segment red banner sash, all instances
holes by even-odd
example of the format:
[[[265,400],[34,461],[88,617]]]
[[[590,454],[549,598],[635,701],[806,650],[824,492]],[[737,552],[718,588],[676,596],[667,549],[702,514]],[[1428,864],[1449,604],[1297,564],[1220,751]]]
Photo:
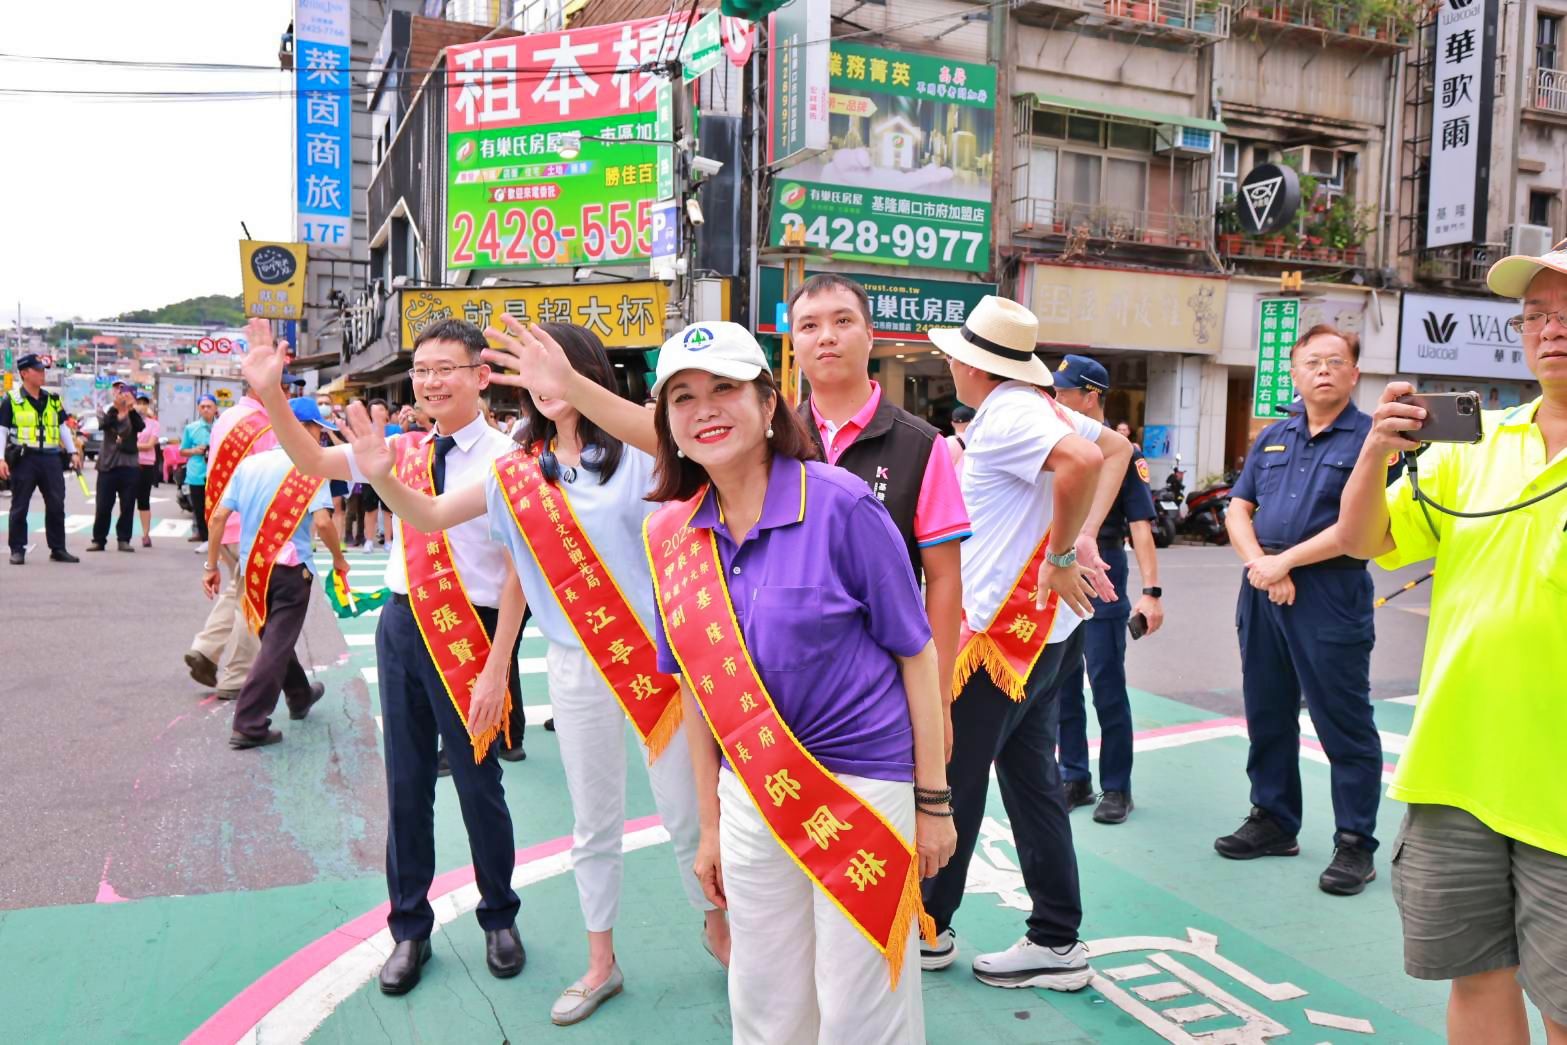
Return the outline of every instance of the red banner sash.
[[[719,745],[781,847],[887,960],[892,987],[897,987],[910,929],[917,923],[933,943],[934,925],[921,909],[917,855],[909,843],[880,814],[811,755],[782,720],[747,650],[731,601],[714,537],[710,529],[692,529],[689,521],[705,495],[705,488],[691,500],[668,504],[646,520],[644,535],[666,637]]]
[[[955,700],[970,677],[979,667],[984,667],[994,683],[1014,701],[1025,700],[1027,679],[1047,644],[1058,609],[1059,597],[1055,592],[1050,592],[1043,610],[1036,607],[1038,573],[1048,551],[1049,535],[1048,530],[1013,584],[1007,598],[986,630],[978,633],[972,631],[965,619],[960,632],[960,650],[955,666],[952,694]]]
[[[208,519],[220,503],[234,472],[245,457],[249,455],[257,440],[272,427],[265,410],[253,410],[226,433],[221,443],[211,453],[206,487]]]
[[[252,544],[248,560],[243,565],[243,604],[247,622],[253,632],[260,633],[267,615],[267,596],[277,556],[294,534],[325,479],[304,476],[296,469],[290,468],[273,497],[261,521]]]
[[[490,653],[490,639],[460,579],[445,531],[426,535],[399,519],[410,607],[425,646],[441,678],[448,695],[470,735],[475,763],[482,761],[495,738],[503,734],[509,739],[510,699],[506,703],[501,722],[477,737],[468,726],[468,711],[473,690]],[[413,491],[435,497],[433,471],[433,442],[418,446],[425,433],[408,433],[394,443],[398,478]]]
[[[677,680],[658,671],[655,643],[625,597],[619,583],[601,559],[576,516],[564,488],[545,479],[538,464],[538,445],[499,457],[492,466],[514,521],[566,619],[648,750],[649,763],[658,758],[680,727],[682,706]]]

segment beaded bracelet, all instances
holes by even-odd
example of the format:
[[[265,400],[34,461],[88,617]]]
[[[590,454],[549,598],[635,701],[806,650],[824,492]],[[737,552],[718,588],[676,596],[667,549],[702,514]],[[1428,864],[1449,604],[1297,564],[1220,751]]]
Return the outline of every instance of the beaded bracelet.
[[[942,789],[929,789],[915,785],[914,790],[916,802],[926,801],[940,803],[951,803],[953,793],[950,787]]]
[[[921,805],[917,805],[917,812],[930,816],[950,818],[954,815],[951,809],[944,811],[940,811]]]

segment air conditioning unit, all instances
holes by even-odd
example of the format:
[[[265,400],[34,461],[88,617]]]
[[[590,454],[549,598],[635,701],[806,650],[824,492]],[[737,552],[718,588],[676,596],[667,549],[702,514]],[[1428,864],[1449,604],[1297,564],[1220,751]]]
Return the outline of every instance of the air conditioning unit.
[[[1165,124],[1156,126],[1155,152],[1164,155],[1174,154],[1185,155],[1212,155],[1218,147],[1218,135],[1215,131],[1174,124]]]
[[[1508,254],[1518,255],[1539,256],[1551,251],[1555,239],[1552,227],[1528,224],[1520,224],[1509,227],[1506,236]]]
[[[1284,151],[1285,159],[1292,159],[1297,163],[1299,172],[1321,180],[1337,180],[1340,168],[1340,151],[1318,146],[1304,146]]]

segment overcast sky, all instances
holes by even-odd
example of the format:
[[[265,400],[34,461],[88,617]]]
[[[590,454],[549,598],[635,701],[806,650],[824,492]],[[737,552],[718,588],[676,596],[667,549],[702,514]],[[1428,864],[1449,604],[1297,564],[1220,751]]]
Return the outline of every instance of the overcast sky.
[[[186,101],[73,101],[62,96],[0,96],[0,329],[14,324],[18,301],[28,323],[79,316],[92,319],[212,293],[236,294],[240,289],[237,243],[243,219],[256,239],[290,240],[292,99],[284,93],[260,100]],[[10,55],[270,66],[269,71],[179,71],[38,62],[0,57],[0,87],[63,90],[288,91],[291,77],[277,70],[278,42],[291,17],[292,0],[49,0],[0,4],[0,52]]]

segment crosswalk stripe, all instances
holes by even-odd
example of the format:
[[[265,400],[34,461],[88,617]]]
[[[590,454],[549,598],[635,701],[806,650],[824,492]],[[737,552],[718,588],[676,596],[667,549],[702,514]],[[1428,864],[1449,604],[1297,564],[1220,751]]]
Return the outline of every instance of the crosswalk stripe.
[[[1395,703],[1413,706],[1417,704],[1418,700],[1418,694],[1399,697],[1388,698],[1386,702]]]
[[[1391,754],[1402,755],[1406,749],[1408,742],[1408,736],[1404,734],[1378,730],[1384,754]],[[1302,712],[1300,716],[1301,731],[1304,734],[1320,740],[1320,736],[1316,730],[1308,713]]]

